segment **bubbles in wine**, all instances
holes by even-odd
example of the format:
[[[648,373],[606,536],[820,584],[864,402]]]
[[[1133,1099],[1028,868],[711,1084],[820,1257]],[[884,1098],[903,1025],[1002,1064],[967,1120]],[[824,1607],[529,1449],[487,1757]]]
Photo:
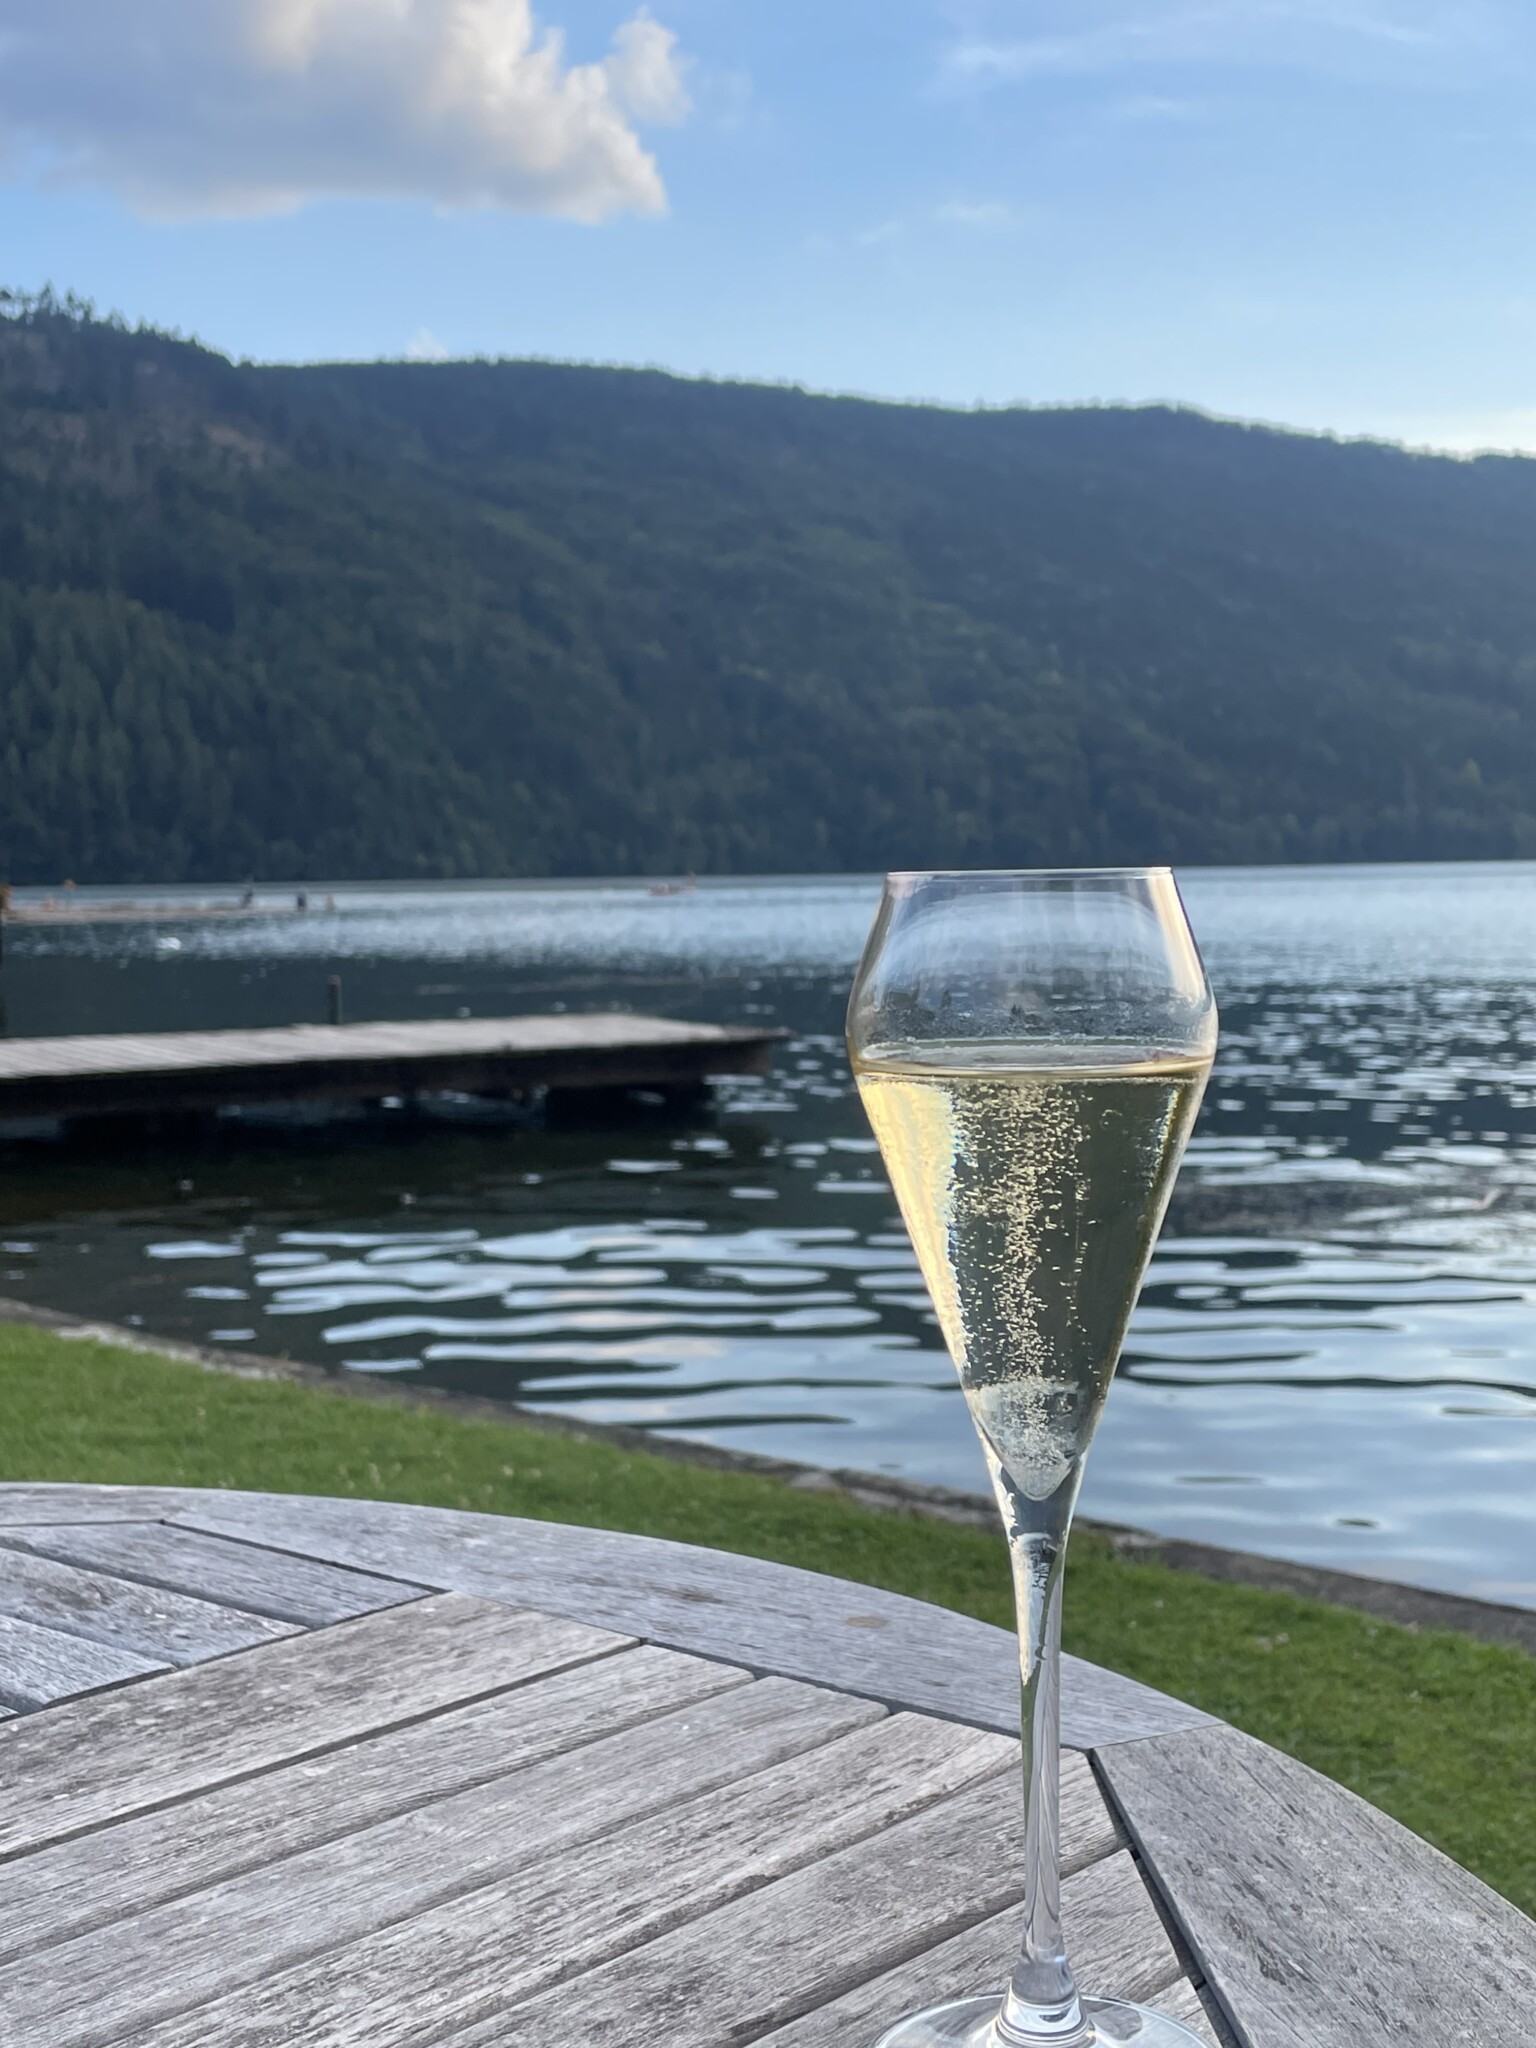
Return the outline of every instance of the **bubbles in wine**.
[[[1083,1050],[971,1041],[924,1045],[920,1053],[868,1052],[858,1060],[858,1082],[974,1419],[1016,1489],[1034,1502],[1056,1495],[1079,1466],[1096,1426],[1127,1323],[1205,1080],[1205,1063],[1133,1049],[1090,1048],[1095,1062],[1086,1065]]]

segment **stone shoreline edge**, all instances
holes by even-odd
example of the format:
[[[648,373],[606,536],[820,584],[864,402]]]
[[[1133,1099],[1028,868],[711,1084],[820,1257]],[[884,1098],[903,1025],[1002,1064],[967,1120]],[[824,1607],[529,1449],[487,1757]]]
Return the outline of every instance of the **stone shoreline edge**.
[[[282,1380],[345,1396],[473,1420],[510,1423],[548,1434],[600,1442],[708,1469],[751,1473],[805,1492],[838,1495],[868,1508],[997,1532],[997,1510],[985,1495],[847,1469],[826,1469],[724,1448],[634,1427],[595,1423],[426,1386],[405,1386],[368,1375],[342,1374],[293,1360],[203,1347],[0,1297],[0,1324],[29,1325],[62,1337],[179,1359],[207,1369],[251,1380]],[[1298,1596],[1370,1614],[1413,1629],[1445,1629],[1536,1654],[1536,1611],[1116,1526],[1084,1521],[1128,1560],[1153,1562],[1210,1579]]]

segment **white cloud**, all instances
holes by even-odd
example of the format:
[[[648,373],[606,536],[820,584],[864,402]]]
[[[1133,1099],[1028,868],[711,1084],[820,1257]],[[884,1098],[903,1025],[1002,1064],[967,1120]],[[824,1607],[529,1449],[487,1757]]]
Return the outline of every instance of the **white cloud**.
[[[970,34],[946,54],[942,73],[950,85],[984,85],[1049,76],[1106,74],[1142,65],[1280,64],[1350,75],[1408,68],[1442,78],[1447,62],[1482,56],[1519,38],[1518,18],[1504,0],[1130,0],[1072,0],[1072,4],[1036,8],[1037,32],[1027,36]]]
[[[982,229],[996,229],[1012,224],[1012,211],[1006,204],[996,201],[972,202],[953,200],[936,205],[931,212],[931,218],[940,224]]]
[[[614,100],[637,120],[668,124],[682,121],[691,106],[675,59],[675,37],[644,13],[622,24],[614,33],[612,51],[602,68]]]
[[[869,247],[901,241],[907,236],[935,229],[976,234],[995,234],[1042,226],[1048,218],[1047,210],[1037,205],[1021,206],[995,200],[974,201],[955,199],[940,202],[911,213],[891,217],[857,234],[857,244]]]
[[[636,127],[684,119],[690,105],[674,34],[642,10],[619,24],[603,59],[571,64],[560,33],[538,23],[529,0],[4,0],[0,52],[0,156],[50,182],[106,185],[141,213],[164,217],[283,213],[325,196],[417,197],[451,208],[501,207],[594,222],[619,212],[664,212],[665,185]]]
[[[1196,102],[1157,94],[1133,94],[1114,102],[1105,109],[1108,118],[1115,122],[1130,123],[1184,122],[1196,119],[1201,109]]]
[[[428,326],[422,325],[407,345],[405,351],[405,359],[412,362],[443,362],[449,360],[451,350]]]

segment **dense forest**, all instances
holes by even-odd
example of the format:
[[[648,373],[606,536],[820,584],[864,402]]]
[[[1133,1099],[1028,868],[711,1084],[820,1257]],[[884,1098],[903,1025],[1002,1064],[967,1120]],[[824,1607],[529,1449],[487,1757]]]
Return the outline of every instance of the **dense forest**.
[[[1446,459],[1220,422],[1171,408],[951,411],[534,361],[253,367],[48,297],[0,305],[0,872],[15,882],[853,869],[900,865],[1536,856],[1536,461]]]

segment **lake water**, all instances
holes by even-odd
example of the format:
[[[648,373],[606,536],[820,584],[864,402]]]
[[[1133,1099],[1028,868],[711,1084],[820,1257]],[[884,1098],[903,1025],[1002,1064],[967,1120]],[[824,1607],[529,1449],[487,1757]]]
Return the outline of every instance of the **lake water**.
[[[793,1031],[771,1079],[725,1085],[710,1108],[559,1127],[462,1104],[420,1120],[388,1109],[358,1120],[244,1119],[194,1149],[83,1153],[56,1142],[11,1142],[0,1153],[0,1292],[183,1336],[674,1431],[787,1457],[981,1487],[974,1439],[846,1070],[839,1031],[846,986],[878,892],[870,879],[713,883],[671,898],[633,884],[337,889],[335,909],[261,919],[9,929],[0,985],[10,1034],[323,1021],[327,974],[341,973],[350,1020],[626,1006],[680,1016],[784,1023]],[[1090,1467],[1084,1511],[1107,1520],[1536,1606],[1536,865],[1189,872],[1181,878],[1223,1011],[1222,1053]]]

